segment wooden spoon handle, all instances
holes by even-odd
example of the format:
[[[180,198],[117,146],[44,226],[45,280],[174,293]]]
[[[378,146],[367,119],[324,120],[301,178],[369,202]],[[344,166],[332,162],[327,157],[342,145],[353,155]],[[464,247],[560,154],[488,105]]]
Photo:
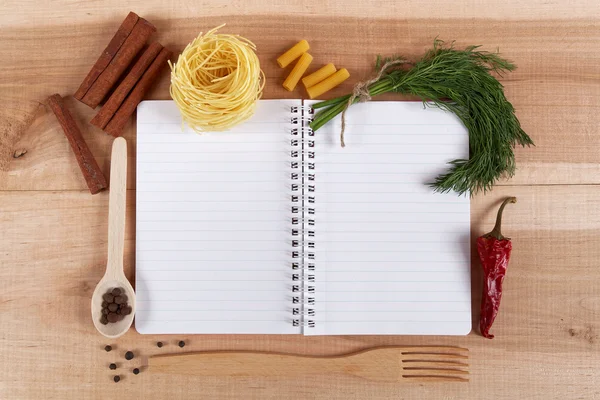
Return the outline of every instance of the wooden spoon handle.
[[[330,373],[338,369],[338,361],[334,358],[305,356],[271,353],[235,351],[215,351],[209,352],[174,354],[155,356],[148,358],[148,365],[151,372],[182,374],[200,376],[292,376],[309,373]]]
[[[115,279],[123,275],[123,264],[124,244],[125,222],[126,196],[127,166],[127,144],[125,138],[119,137],[114,140],[112,148],[110,177],[109,196],[109,212],[108,235],[108,258],[106,274]]]

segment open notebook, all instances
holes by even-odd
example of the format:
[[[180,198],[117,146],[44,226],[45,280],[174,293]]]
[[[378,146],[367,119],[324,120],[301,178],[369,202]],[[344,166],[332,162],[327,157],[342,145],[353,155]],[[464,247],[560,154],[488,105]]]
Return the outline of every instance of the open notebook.
[[[370,102],[353,106],[347,117],[346,148],[339,147],[339,119],[313,134],[307,123],[312,115],[311,102],[296,100],[260,100],[254,117],[231,131],[199,135],[182,126],[179,112],[172,101],[146,101],[139,104],[137,122],[136,290],[137,294],[136,329],[141,333],[221,333],[335,335],[346,334],[466,334],[471,330],[470,251],[470,197],[435,193],[426,185],[447,168],[448,160],[468,157],[468,133],[454,115],[435,108],[424,108],[421,102]]]

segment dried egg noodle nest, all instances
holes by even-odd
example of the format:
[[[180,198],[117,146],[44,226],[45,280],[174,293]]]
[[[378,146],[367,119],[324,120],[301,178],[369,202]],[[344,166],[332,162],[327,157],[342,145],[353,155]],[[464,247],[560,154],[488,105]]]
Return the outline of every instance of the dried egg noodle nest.
[[[237,35],[216,34],[220,26],[199,36],[186,47],[175,64],[169,63],[171,70],[171,79],[170,94],[180,110],[184,122],[197,132],[210,131],[224,131],[250,118],[255,112],[256,102],[261,96],[265,81],[264,74],[260,68],[260,62],[255,52],[256,46],[250,41]]]

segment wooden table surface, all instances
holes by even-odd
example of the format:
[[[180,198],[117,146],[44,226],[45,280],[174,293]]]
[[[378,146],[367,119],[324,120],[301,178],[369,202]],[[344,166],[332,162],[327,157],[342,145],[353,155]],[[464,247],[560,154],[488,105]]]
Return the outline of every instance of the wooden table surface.
[[[600,6],[597,0],[511,0],[501,1],[386,0],[355,2],[336,0],[304,1],[186,0],[133,2],[122,0],[78,2],[68,1],[4,0],[0,9],[0,270],[0,399],[170,398],[177,399],[259,398],[530,399],[600,399]],[[500,183],[492,192],[472,198],[472,238],[491,228],[499,199],[512,194],[520,200],[505,213],[504,231],[514,239],[514,253],[508,273],[501,311],[493,329],[496,339],[487,341],[474,332],[466,337],[358,336],[316,337],[267,335],[141,336],[133,329],[117,341],[107,341],[96,333],[89,316],[89,299],[105,267],[108,192],[90,196],[67,141],[44,101],[51,93],[72,94],[129,10],[151,20],[158,28],[157,40],[179,52],[198,32],[226,22],[225,31],[241,34],[255,41],[267,80],[265,98],[299,97],[281,89],[282,72],[273,61],[282,50],[301,38],[309,40],[316,63],[332,62],[349,69],[353,78],[331,95],[347,92],[355,81],[368,75],[377,54],[404,54],[415,57],[430,47],[435,37],[455,41],[457,46],[480,44],[515,61],[519,69],[502,80],[524,128],[536,142],[536,148],[516,150],[519,170],[513,179]],[[241,349],[330,355],[381,345],[445,344],[470,348],[470,383],[381,384],[335,375],[214,379],[159,375],[144,371],[136,377],[130,371],[137,361],[125,362],[122,354],[128,349],[147,355],[159,352],[154,343],[159,339],[168,344],[162,351],[181,351],[174,343],[181,338],[188,342],[185,350]],[[68,96],[67,101],[104,173],[109,174],[111,138],[87,123],[94,113]],[[130,160],[125,263],[130,279],[134,275],[135,195],[135,128],[132,120],[126,131]],[[481,273],[475,256],[473,266],[473,308],[478,315]],[[149,98],[168,99],[168,81],[165,73]],[[118,359],[124,379],[116,385],[107,364]],[[109,354],[102,350],[107,342],[116,348]]]

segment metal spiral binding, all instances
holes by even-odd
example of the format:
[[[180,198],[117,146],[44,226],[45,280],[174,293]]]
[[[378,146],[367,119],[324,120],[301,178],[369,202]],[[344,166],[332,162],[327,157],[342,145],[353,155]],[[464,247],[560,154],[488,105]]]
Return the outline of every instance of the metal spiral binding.
[[[301,219],[301,202],[300,195],[302,154],[301,153],[302,148],[301,141],[301,131],[297,126],[290,130],[291,137],[290,142],[291,148],[290,155],[291,203],[291,212],[292,216],[291,220],[292,228],[291,232],[292,240],[292,250],[291,254],[292,260],[291,265],[293,286],[291,287],[292,295],[292,302],[293,326],[300,326],[301,320],[297,317],[301,311],[300,306],[303,302],[301,285],[297,284],[301,276],[301,252],[297,249],[300,249],[302,240],[301,234],[302,230]],[[293,116],[290,120],[291,125],[299,125],[300,117]],[[291,107],[291,114],[299,114],[299,107]]]
[[[315,195],[316,191],[315,157],[315,147],[314,132],[309,125],[313,118],[314,110],[311,106],[304,111],[303,126],[303,131],[305,134],[303,151],[306,156],[304,159],[303,178],[303,186],[305,189],[304,195],[303,212],[304,249],[305,253],[304,274],[305,288],[305,309],[308,317],[314,317],[316,313],[315,306],[316,277],[315,273],[316,267],[316,243],[315,239],[316,211],[315,205],[316,199]],[[315,319],[308,318],[306,326],[312,328],[316,326]]]
[[[315,170],[314,133],[308,125],[312,120],[313,108],[306,106],[292,106],[290,112],[300,116],[293,116],[290,121],[292,125],[298,126],[291,129],[291,158],[290,162],[292,226],[291,234],[292,238],[292,249],[291,278],[293,283],[291,287],[292,297],[292,323],[295,328],[301,326],[312,328],[316,327],[316,322],[312,317],[316,316],[315,303],[316,279],[315,272],[315,231],[314,227],[316,223],[315,194]]]

